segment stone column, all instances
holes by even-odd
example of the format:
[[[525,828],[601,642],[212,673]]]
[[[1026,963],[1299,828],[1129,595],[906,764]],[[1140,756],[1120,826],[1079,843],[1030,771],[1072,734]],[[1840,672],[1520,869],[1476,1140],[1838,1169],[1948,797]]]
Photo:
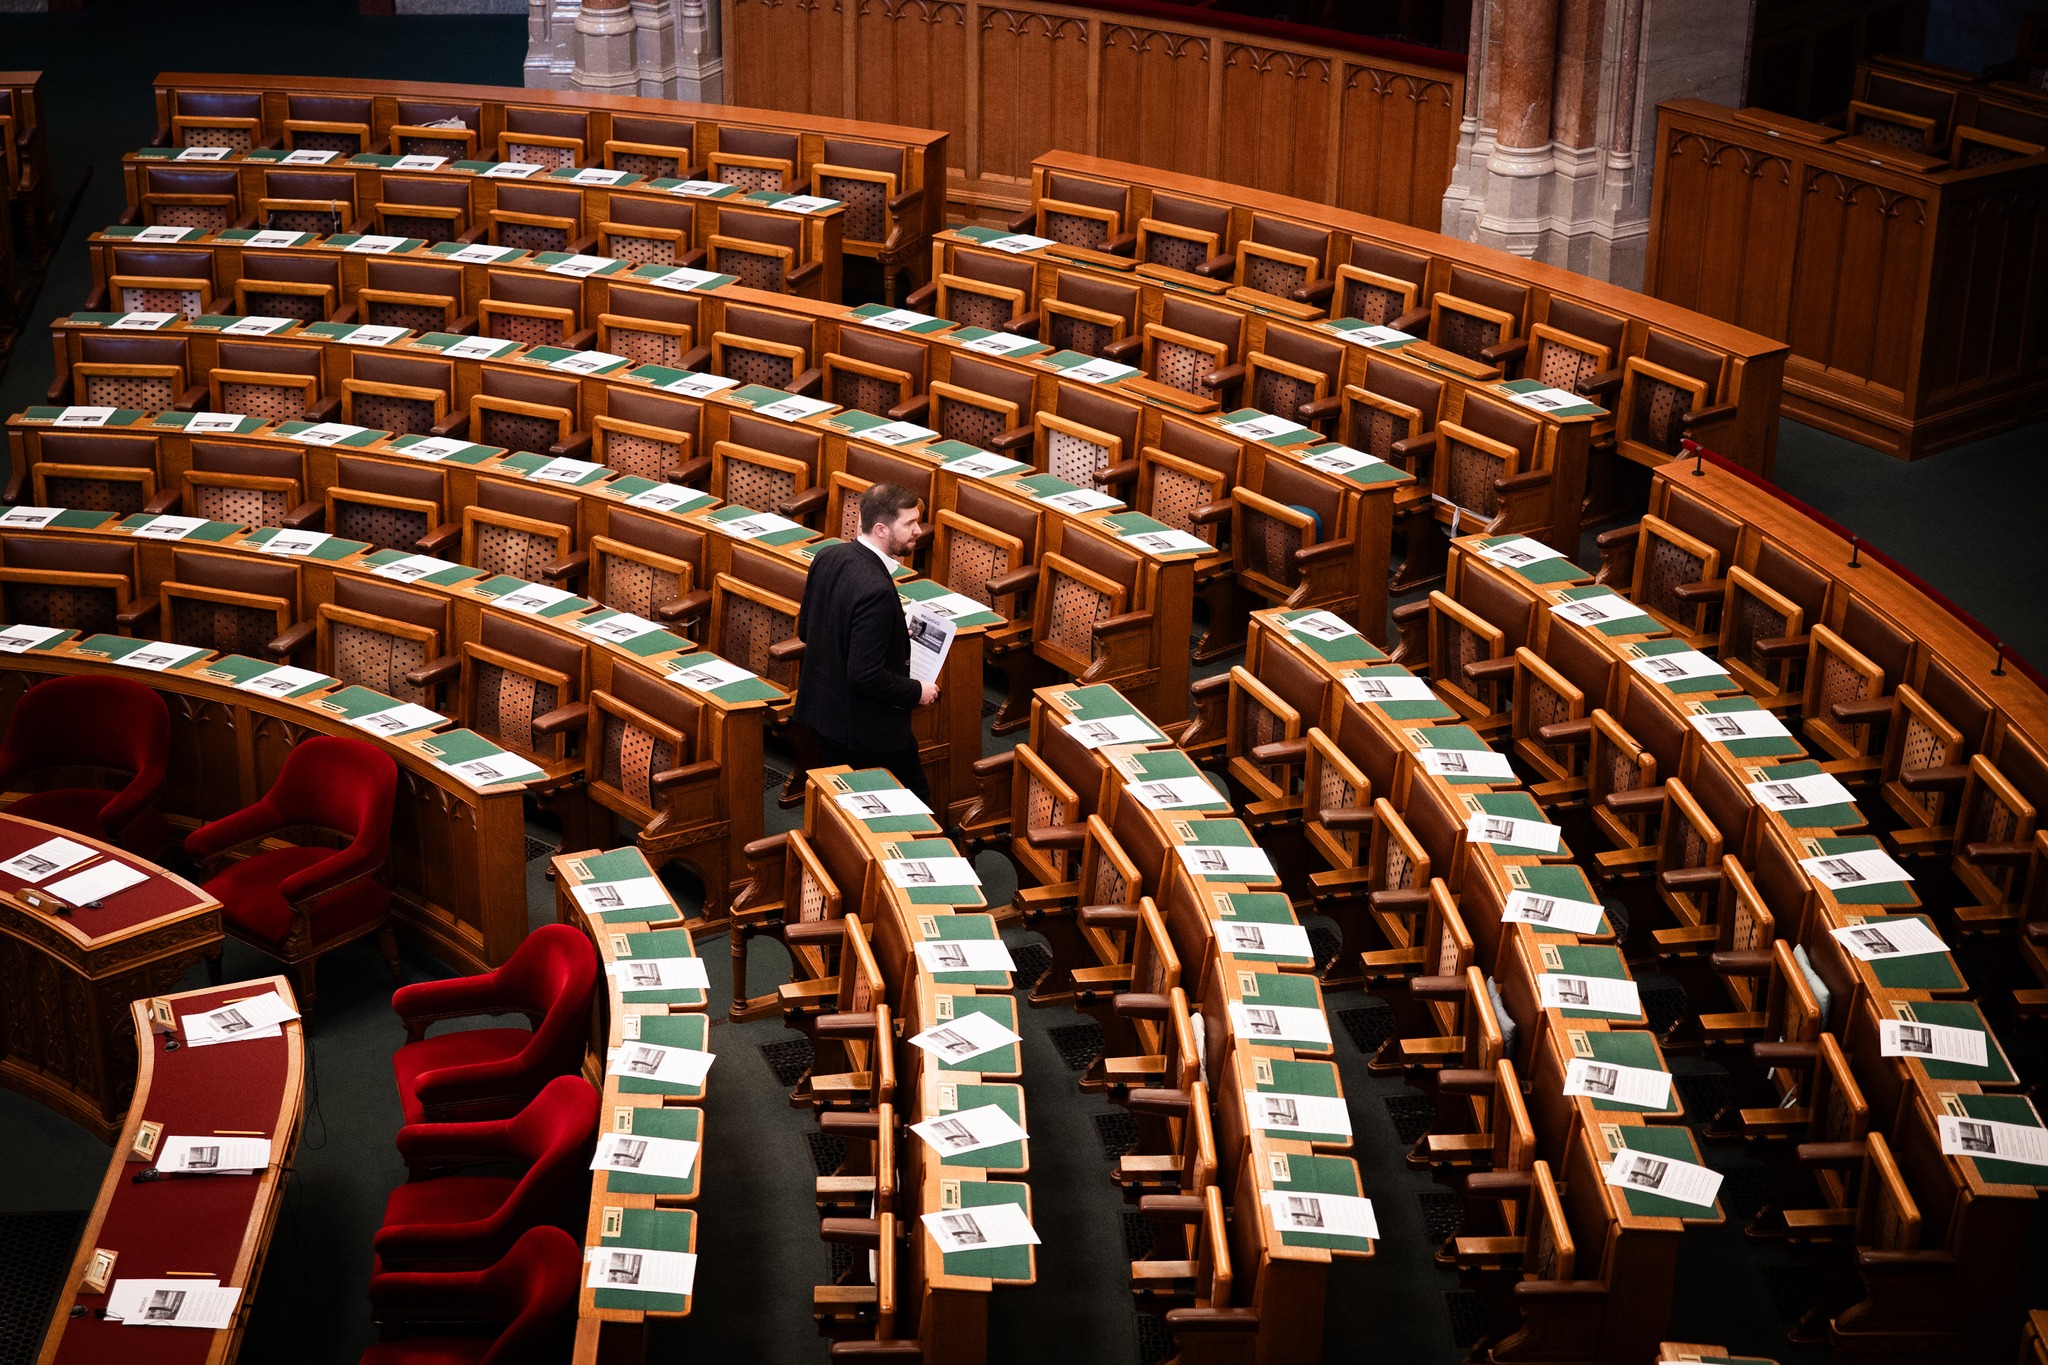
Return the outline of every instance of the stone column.
[[[634,42],[637,59],[637,94],[651,98],[673,98],[675,94],[676,66],[676,20],[672,0],[630,0],[636,30]]]
[[[573,88],[581,90],[625,94],[637,93],[638,69],[635,54],[636,24],[631,0],[583,0],[575,24]]]
[[[524,83],[528,88],[569,89],[574,68],[573,40],[575,23],[580,10],[580,0],[528,0],[529,49],[524,64]]]
[[[1529,256],[1538,254],[1550,203],[1552,160],[1552,120],[1559,0],[1500,0],[1493,19],[1499,33],[1498,60],[1488,79],[1496,115],[1494,146],[1485,164],[1482,182],[1484,201],[1474,226],[1477,241]]]
[[[711,104],[724,102],[722,52],[722,5],[719,0],[672,0],[677,9],[676,41],[677,45],[676,78],[672,97],[685,101]]]

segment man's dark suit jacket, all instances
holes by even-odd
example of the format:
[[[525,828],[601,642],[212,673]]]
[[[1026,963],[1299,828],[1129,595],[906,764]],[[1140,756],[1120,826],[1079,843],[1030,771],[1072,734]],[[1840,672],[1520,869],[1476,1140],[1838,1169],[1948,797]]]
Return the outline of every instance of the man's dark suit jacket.
[[[796,629],[805,645],[793,718],[823,737],[860,752],[893,752],[915,743],[910,717],[922,697],[922,685],[909,677],[910,644],[901,605],[889,575],[877,554],[864,544],[848,542],[825,549],[811,565]]]

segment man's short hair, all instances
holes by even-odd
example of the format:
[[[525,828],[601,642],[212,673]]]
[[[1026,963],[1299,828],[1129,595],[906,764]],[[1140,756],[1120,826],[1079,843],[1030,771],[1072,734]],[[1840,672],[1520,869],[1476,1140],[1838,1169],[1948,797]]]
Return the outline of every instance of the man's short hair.
[[[877,523],[893,524],[901,510],[916,508],[921,502],[917,496],[900,486],[888,483],[875,483],[861,494],[859,509],[862,535],[871,531]]]

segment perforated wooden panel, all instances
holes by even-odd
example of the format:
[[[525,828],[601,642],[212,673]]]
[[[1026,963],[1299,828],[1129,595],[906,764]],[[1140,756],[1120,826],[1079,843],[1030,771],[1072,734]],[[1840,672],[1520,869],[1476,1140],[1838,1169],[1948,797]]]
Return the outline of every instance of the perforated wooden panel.
[[[1148,262],[1190,273],[1207,260],[1206,251],[1202,244],[1194,240],[1170,236],[1151,235],[1147,238]]]
[[[125,311],[172,312],[188,318],[201,316],[204,303],[203,291],[198,288],[123,287],[119,292],[121,306]]]
[[[612,168],[652,178],[666,178],[677,177],[683,169],[678,157],[639,152],[615,152],[612,157]]]
[[[987,587],[988,581],[1008,573],[1011,568],[1009,549],[962,532],[956,528],[948,532],[949,558],[946,574],[947,585],[952,591],[971,598],[984,606],[993,607],[994,599]]]
[[[959,401],[942,401],[938,404],[940,432],[943,437],[984,448],[1004,431],[1004,415],[997,410],[979,407]]]
[[[1546,337],[1542,343],[1539,369],[1536,377],[1541,384],[1577,393],[1579,384],[1597,372],[1598,359],[1594,353],[1578,350],[1562,343],[1553,337]]]
[[[1132,897],[1131,883],[1107,856],[1097,856],[1091,904],[1119,905],[1127,903]]]
[[[1757,640],[1776,638],[1785,634],[1786,618],[1757,597],[1738,591],[1734,596],[1734,608],[1728,643],[1724,650],[1724,656],[1740,660],[1760,672],[1767,670],[1771,663],[1755,649]]]
[[[512,340],[527,345],[560,345],[565,339],[564,325],[554,317],[538,317],[515,314],[494,313],[489,315],[488,335],[494,339]]]
[[[763,603],[735,596],[725,598],[726,618],[722,626],[719,653],[728,659],[784,686],[793,686],[796,665],[775,660],[768,652],[771,646],[795,636],[794,618]]]
[[[636,265],[672,265],[676,263],[675,242],[664,237],[647,237],[611,232],[606,234],[606,242],[609,255]]]
[[[331,629],[332,657],[327,667],[341,682],[372,688],[402,701],[424,704],[427,700],[427,689],[408,683],[404,675],[420,668],[427,661],[422,643],[351,624],[336,621]]]
[[[354,501],[338,497],[335,503],[335,523],[332,533],[345,538],[363,541],[381,549],[412,551],[420,538],[432,529],[427,516],[420,513]]]
[[[1115,614],[1113,599],[1085,583],[1055,570],[1050,573],[1049,588],[1052,594],[1050,643],[1070,654],[1083,658],[1091,658],[1093,653],[1093,626]]]
[[[366,300],[366,319],[370,325],[400,327],[422,332],[438,331],[447,323],[446,311],[438,306],[389,300]]]
[[[471,728],[507,747],[526,753],[536,752],[540,738],[533,730],[533,722],[559,705],[559,690],[553,685],[493,664],[474,661]]]
[[[1490,519],[1498,512],[1498,493],[1494,482],[1508,472],[1498,458],[1461,440],[1445,436],[1440,456],[1446,463],[1446,494],[1456,506]]]
[[[66,508],[107,512],[128,515],[141,511],[146,500],[142,485],[136,482],[70,477],[52,477],[46,480],[46,493],[53,504]]]
[[[1103,220],[1087,216],[1048,210],[1045,215],[1045,235],[1062,244],[1098,251],[1109,236],[1107,223]]]
[[[177,396],[177,382],[170,377],[91,374],[82,376],[82,399],[85,404],[121,408],[132,408],[150,412],[168,411],[173,407]]]
[[[505,222],[498,225],[497,238],[500,245],[532,251],[566,251],[571,239],[568,230],[541,224]]]
[[[1302,267],[1268,257],[1253,255],[1245,258],[1245,284],[1260,292],[1285,297],[1308,284],[1308,272]]]
[[[668,471],[677,467],[681,460],[681,448],[679,444],[631,433],[611,430],[604,433],[604,462],[609,468],[659,482],[665,480]]]
[[[745,166],[726,164],[714,166],[712,172],[713,178],[723,183],[735,185],[747,190],[781,191],[785,189],[784,178],[779,168]]]
[[[1413,424],[1408,420],[1378,408],[1364,408],[1354,424],[1354,438],[1365,452],[1383,460],[1394,460],[1393,444],[1408,438]]]
[[[1677,589],[1700,581],[1704,561],[1679,545],[1663,538],[1653,536],[1648,539],[1646,559],[1643,566],[1640,605],[1674,620],[1689,619],[1695,609],[1678,596]]]
[[[745,384],[756,384],[780,389],[794,380],[795,370],[792,359],[760,351],[728,346],[723,350],[724,374]]]
[[[312,322],[324,320],[321,296],[307,294],[272,292],[251,287],[244,289],[243,298],[249,313],[258,316],[291,318],[301,322]]]
[[[329,235],[339,233],[344,227],[342,216],[333,211],[308,209],[271,210],[265,217],[263,225],[266,229]]]
[[[948,289],[948,319],[965,326],[977,327],[992,331],[999,330],[1012,319],[1013,313],[1011,301],[1005,297],[956,288]]]
[[[544,568],[555,560],[559,546],[554,538],[526,532],[515,528],[479,522],[476,526],[477,563],[472,566],[494,574],[507,574],[533,581],[542,580]]]
[[[1033,773],[1027,770],[1026,785],[1026,829],[1047,829],[1058,822],[1060,814],[1057,795]],[[1069,875],[1075,851],[1068,849],[1050,850],[1046,855],[1058,878],[1063,879]]]
[[[360,393],[353,396],[351,407],[354,423],[371,428],[390,431],[396,434],[427,434],[435,422],[435,407],[431,401],[394,395]]]
[[[258,657],[276,633],[276,618],[274,612],[251,607],[170,596],[171,640],[182,645],[195,646],[223,653],[238,653]]]
[[[1046,316],[1050,326],[1049,344],[1061,349],[1069,349],[1093,357],[1100,357],[1104,349],[1115,341],[1114,329],[1086,320],[1056,313]]]
[[[208,231],[222,230],[231,225],[232,218],[229,210],[224,206],[204,204],[160,204],[155,206],[151,216],[155,225],[193,227]]]
[[[1048,472],[1057,477],[1084,487],[1091,486],[1093,475],[1108,465],[1108,447],[1064,431],[1046,430]]]
[[[337,131],[293,130],[291,144],[295,149],[322,150],[353,154],[362,151],[362,140],[357,134]]]
[[[180,129],[180,146],[185,147],[229,147],[239,151],[250,151],[254,143],[250,131],[242,127],[211,127],[187,124]]]
[[[1146,513],[1163,524],[1214,543],[1216,532],[1212,525],[1196,525],[1192,520],[1192,512],[1209,504],[1213,495],[1209,485],[1179,470],[1161,466],[1155,468],[1152,481],[1152,502]]]
[[[735,275],[745,287],[771,292],[781,292],[784,288],[783,263],[780,255],[744,250],[729,246],[720,246],[717,250],[717,264],[720,270]]]
[[[1324,763],[1320,768],[1317,794],[1318,810],[1336,810],[1353,808],[1359,791],[1334,764]],[[1360,832],[1356,830],[1325,830],[1344,849],[1350,865],[1355,866],[1360,852]]]
[[[276,421],[298,420],[305,415],[305,390],[295,387],[243,382],[224,382],[221,386],[221,404],[227,412]]]
[[[1442,674],[1447,680],[1464,681],[1464,667],[1489,657],[1485,640],[1477,633],[1466,628],[1460,620],[1446,613],[1437,617],[1445,656],[1442,666]]]
[[[1885,119],[1859,110],[1855,127],[1856,135],[1876,143],[1918,153],[1924,149],[1928,135],[1924,130],[1907,123]]]
[[[635,804],[651,808],[655,802],[650,779],[655,772],[667,771],[678,764],[671,745],[622,717],[607,712],[604,716],[600,783],[618,791]]]
[[[439,216],[402,214],[386,211],[382,214],[383,230],[388,235],[420,239],[429,245],[455,240],[460,225],[456,220]]]
[[[795,473],[734,457],[728,457],[724,463],[725,485],[721,495],[724,501],[737,503],[747,507],[766,509],[779,508],[798,492]]]
[[[501,446],[509,450],[540,453],[548,451],[560,438],[559,423],[540,416],[483,408],[482,430],[477,439],[487,444]]]
[[[1294,419],[1302,406],[1314,400],[1316,396],[1314,386],[1289,375],[1270,370],[1260,370],[1252,399],[1252,405],[1261,411]]]
[[[670,334],[616,326],[607,329],[608,349],[639,365],[651,364],[679,367],[685,351],[682,339]]]
[[[539,165],[551,169],[572,168],[576,163],[575,149],[509,141],[506,145],[506,158],[514,163]]]
[[[599,582],[598,600],[608,607],[652,620],[656,607],[680,596],[679,575],[657,569],[650,565],[612,554],[599,554],[598,559]]]
[[[76,630],[83,634],[114,633],[117,629],[118,600],[114,590],[52,584],[10,583],[0,593],[10,622]]]
[[[1377,889],[1390,890],[1410,889],[1414,879],[1415,865],[1395,839],[1389,838],[1386,842],[1380,874],[1381,886]]]
[[[421,134],[408,134],[400,137],[398,151],[400,155],[421,155],[442,156],[451,160],[462,159],[470,155],[468,141],[462,138],[439,138]]]
[[[839,538],[850,541],[858,538],[860,533],[859,502],[863,490],[841,487],[836,494],[838,502],[836,518],[837,528],[835,533]]]
[[[1927,725],[1911,709],[1905,712],[1905,733],[1901,752],[1900,769],[1901,775],[1917,772],[1930,767],[1943,766],[1955,760],[1944,737]],[[1907,792],[1905,796],[1927,815],[1929,823],[1938,823],[1948,794],[1937,789],[1923,792]]]
[[[1677,454],[1683,437],[1682,418],[1689,409],[1692,397],[1688,391],[1646,374],[1637,372],[1632,439],[1669,454]]]
[[[888,233],[887,188],[883,182],[824,174],[819,177],[819,192],[825,197],[841,200],[845,205],[842,217],[843,241],[870,244],[883,242]]]
[[[1501,335],[1499,325],[1486,319],[1451,308],[1444,308],[1440,313],[1440,336],[1438,343],[1448,350],[1467,359],[1480,360],[1484,349],[1499,343]]]
[[[1403,313],[1404,296],[1396,291],[1367,281],[1346,280],[1341,293],[1339,316],[1358,319],[1371,325],[1389,325]]]
[[[1244,541],[1235,547],[1241,565],[1268,581],[1291,587],[1298,579],[1299,570],[1292,556],[1302,543],[1302,532],[1300,528],[1247,506],[1243,511]]]
[[[1200,393],[1203,389],[1202,379],[1212,371],[1213,358],[1205,352],[1174,342],[1162,340],[1154,345],[1154,379],[1176,389],[1191,393]]]
[[[190,490],[194,515],[211,520],[246,523],[256,527],[276,527],[290,508],[289,498],[282,492],[211,485],[193,485]]]
[[[875,415],[886,415],[889,410],[903,401],[901,384],[868,376],[841,372],[835,379],[835,400],[844,406]]]

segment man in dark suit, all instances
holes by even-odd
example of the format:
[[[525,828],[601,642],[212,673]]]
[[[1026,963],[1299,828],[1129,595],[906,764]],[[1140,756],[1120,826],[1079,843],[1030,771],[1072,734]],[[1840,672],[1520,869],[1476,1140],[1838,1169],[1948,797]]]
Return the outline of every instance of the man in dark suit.
[[[820,766],[886,767],[903,785],[929,804],[930,796],[911,727],[911,711],[938,699],[938,685],[916,681],[909,676],[910,642],[901,603],[891,580],[897,557],[909,550],[921,533],[918,497],[897,485],[876,483],[862,494],[859,509],[863,530],[857,540],[830,547],[813,560],[798,618],[797,633],[805,645],[793,718],[817,736]]]

